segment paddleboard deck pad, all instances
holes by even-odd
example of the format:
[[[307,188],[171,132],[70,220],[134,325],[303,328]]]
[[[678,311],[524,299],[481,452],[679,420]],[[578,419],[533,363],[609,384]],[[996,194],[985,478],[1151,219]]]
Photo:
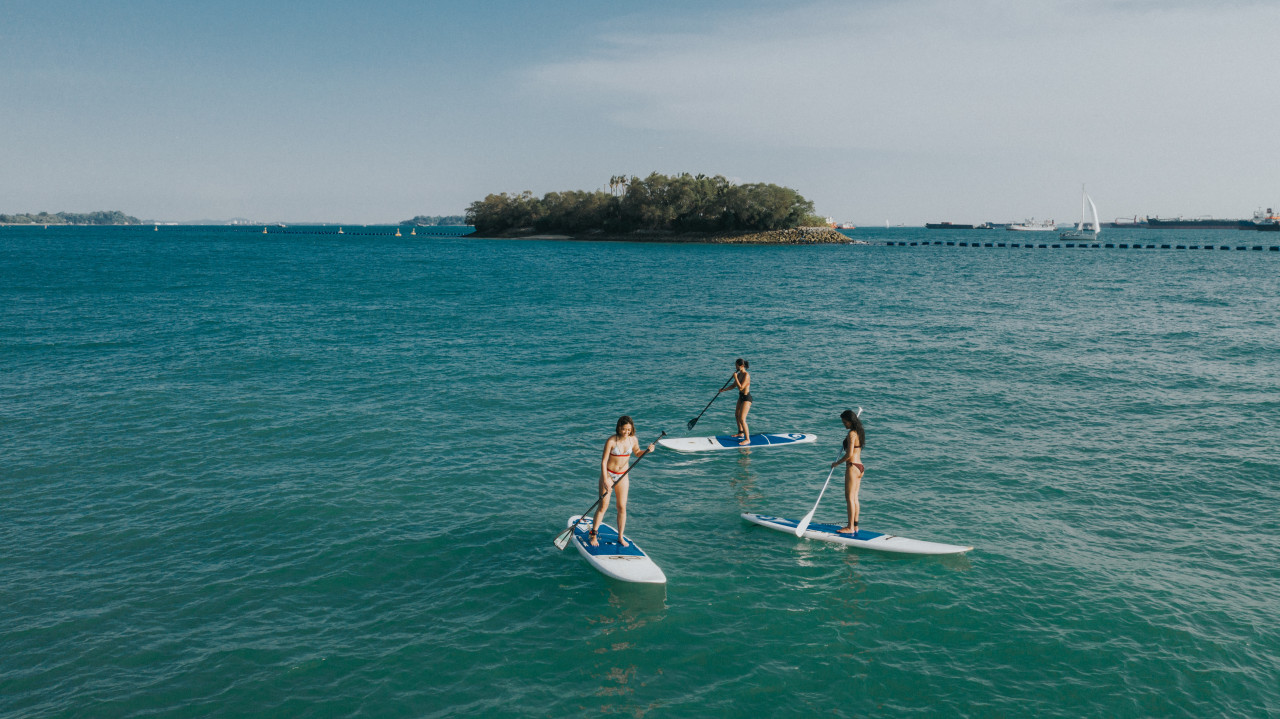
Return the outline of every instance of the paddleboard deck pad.
[[[814,522],[809,524],[804,534],[804,538],[830,542],[863,548],[887,552],[922,555],[944,555],[959,554],[971,551],[973,547],[923,541],[865,530],[860,530],[856,533],[840,533],[841,526]],[[764,515],[744,513],[741,518],[753,523],[795,536],[798,520],[787,519]]]
[[[666,577],[662,571],[638,546],[631,538],[627,538],[628,546],[622,546],[616,529],[602,522],[598,529],[598,546],[591,547],[589,537],[592,521],[590,516],[584,517],[575,515],[568,520],[567,527],[573,527],[572,541],[582,556],[597,570],[609,577],[626,582],[666,584]]]
[[[752,434],[749,445],[740,445],[741,438],[729,436],[674,438],[664,438],[657,441],[659,445],[679,452],[692,452],[739,449],[751,447],[777,446],[812,443],[817,439],[816,435],[803,433],[776,433],[772,434]]]

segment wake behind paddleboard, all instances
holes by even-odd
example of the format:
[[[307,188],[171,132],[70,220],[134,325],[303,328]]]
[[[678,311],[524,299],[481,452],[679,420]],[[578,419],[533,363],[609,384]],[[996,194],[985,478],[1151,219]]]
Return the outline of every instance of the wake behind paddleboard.
[[[801,433],[777,433],[773,434],[754,434],[750,436],[750,445],[740,445],[741,439],[737,437],[727,436],[676,438],[666,438],[658,440],[658,445],[681,452],[692,452],[739,449],[751,447],[777,446],[810,443],[816,441],[816,435]]]
[[[567,526],[573,527],[572,540],[579,552],[592,566],[605,575],[618,580],[627,582],[665,584],[667,579],[662,571],[638,546],[631,538],[627,538],[629,546],[624,547],[620,544],[617,530],[602,522],[597,529],[599,546],[591,547],[588,534],[592,524],[592,518],[575,515],[568,520]]]
[[[864,530],[860,530],[856,533],[839,533],[840,526],[831,524],[810,523],[803,535],[805,539],[813,539],[886,552],[922,555],[942,555],[959,554],[972,550],[974,547],[945,544],[912,539]],[[756,514],[745,513],[740,516],[750,522],[794,536],[798,521],[794,520]]]

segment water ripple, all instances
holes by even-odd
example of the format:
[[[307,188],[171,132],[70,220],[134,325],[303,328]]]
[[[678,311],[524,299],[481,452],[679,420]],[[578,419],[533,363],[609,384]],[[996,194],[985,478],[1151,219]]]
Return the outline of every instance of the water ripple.
[[[1280,706],[1279,600],[1280,434],[1280,282],[1271,253],[1181,254],[954,252],[956,248],[838,247],[792,248],[268,236],[223,228],[181,228],[167,239],[124,227],[40,232],[6,227],[0,241],[0,547],[0,714],[15,716],[488,716],[607,715],[1266,716]],[[749,357],[757,386],[752,429],[815,431],[817,444],[701,457],[660,452],[633,472],[628,532],[665,568],[669,586],[641,588],[608,581],[550,539],[593,498],[602,442],[619,414],[633,414],[642,439],[682,431],[739,356]],[[741,521],[744,510],[798,516],[810,508],[840,442],[839,410],[862,405],[868,431],[863,525],[907,536],[976,545],[959,559],[885,556],[791,538]],[[710,408],[696,431],[732,431],[728,398]],[[831,487],[817,519],[841,520],[840,487]]]

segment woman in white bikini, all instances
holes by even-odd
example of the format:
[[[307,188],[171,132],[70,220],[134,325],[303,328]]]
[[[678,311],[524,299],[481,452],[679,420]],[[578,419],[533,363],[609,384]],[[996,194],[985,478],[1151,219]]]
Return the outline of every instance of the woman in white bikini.
[[[654,451],[655,444],[651,443],[647,449],[640,450],[631,416],[624,415],[618,419],[615,434],[606,441],[601,464],[601,472],[599,480],[599,494],[603,498],[595,514],[589,536],[590,546],[599,546],[597,530],[607,509],[610,492],[616,490],[616,501],[618,525],[619,544],[624,547],[629,546],[624,535],[626,519],[626,503],[629,489],[627,472],[630,466],[629,458],[634,454],[638,458]]]
[[[861,450],[865,442],[865,431],[857,414],[850,410],[846,410],[839,416],[847,431],[847,435],[843,443],[844,455],[830,466],[834,467],[841,463],[845,463],[845,494],[848,517],[848,524],[837,532],[857,534],[860,509],[860,503],[858,498],[864,467],[860,460]]]
[[[733,436],[742,439],[740,446],[750,445],[750,435],[747,420],[747,415],[753,402],[753,398],[750,392],[751,377],[748,371],[749,364],[746,359],[738,358],[735,362],[735,371],[731,378],[733,385],[727,385],[718,391],[723,392],[735,388],[739,391],[735,414],[735,418],[739,432]]]

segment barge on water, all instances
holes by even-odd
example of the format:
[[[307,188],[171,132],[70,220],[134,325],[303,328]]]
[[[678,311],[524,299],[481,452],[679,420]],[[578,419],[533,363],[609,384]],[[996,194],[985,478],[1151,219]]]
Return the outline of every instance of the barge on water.
[[[977,225],[969,224],[963,224],[948,222],[940,222],[938,223],[926,223],[925,226],[928,229],[975,230],[973,229],[983,230],[994,229],[993,224],[989,222],[985,222]]]

